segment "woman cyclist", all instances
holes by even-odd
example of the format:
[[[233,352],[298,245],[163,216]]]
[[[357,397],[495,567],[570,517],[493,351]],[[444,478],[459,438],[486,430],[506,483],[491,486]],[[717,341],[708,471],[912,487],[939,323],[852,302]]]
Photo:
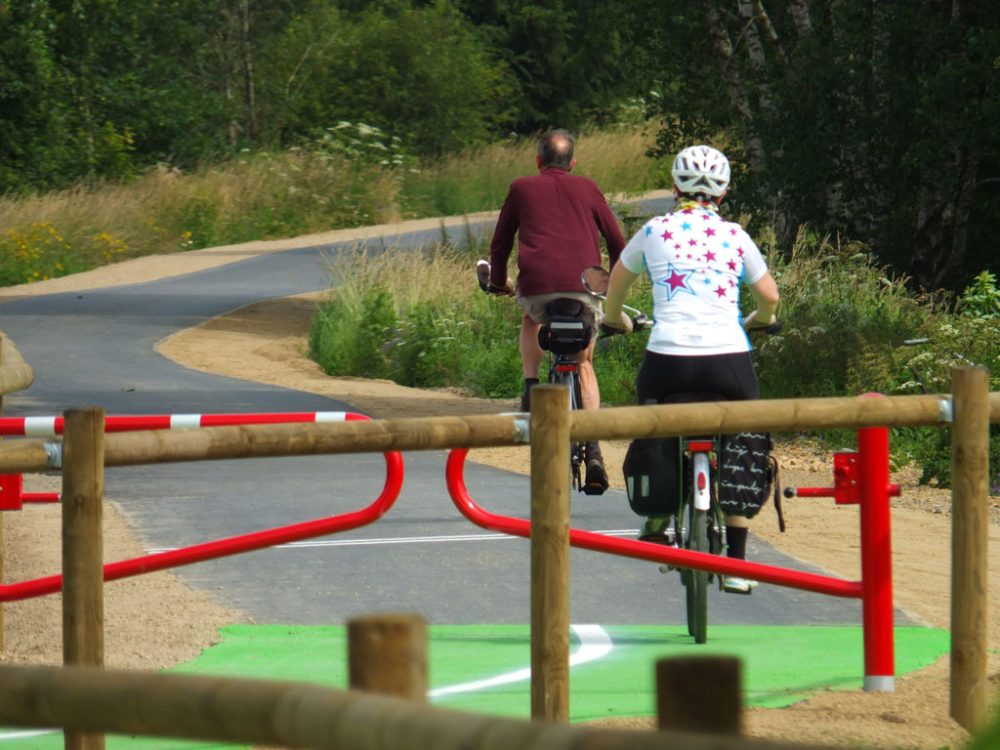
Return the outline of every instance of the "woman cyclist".
[[[654,324],[636,381],[639,404],[691,400],[684,394],[713,394],[713,400],[746,400],[759,398],[759,390],[750,355],[751,346],[744,328],[773,324],[780,294],[759,249],[739,224],[722,219],[718,208],[728,190],[731,172],[728,160],[722,152],[702,144],[679,151],[671,168],[676,202],[672,213],[652,218],[629,240],[612,272],[606,303],[606,321],[618,321],[628,287],[642,272],[648,275],[653,286]],[[750,519],[727,511],[726,524],[729,557],[745,559]],[[639,538],[662,541],[668,519],[648,516]],[[750,286],[757,308],[741,322],[739,300],[741,281]],[[757,582],[731,575],[723,578],[724,590],[748,594]],[[678,456],[675,438],[666,455]]]

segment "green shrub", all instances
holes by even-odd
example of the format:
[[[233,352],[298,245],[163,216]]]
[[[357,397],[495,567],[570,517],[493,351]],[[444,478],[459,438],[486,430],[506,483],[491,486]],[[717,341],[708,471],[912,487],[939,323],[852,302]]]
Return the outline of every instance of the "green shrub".
[[[958,315],[937,316],[928,323],[925,343],[918,347],[901,347],[895,353],[902,365],[893,393],[950,393],[952,369],[980,365],[990,372],[990,391],[1000,391],[1000,319],[994,304],[1000,297],[993,275],[984,271],[962,294],[957,305]],[[922,467],[921,483],[935,482],[942,486],[951,486],[951,451],[949,430],[930,428],[897,429],[899,449]],[[993,424],[989,429],[990,494],[1000,495],[1000,426]]]
[[[930,308],[928,302],[913,295],[907,288],[904,279],[892,277],[858,245],[837,246],[802,231],[788,259],[770,253],[769,264],[779,286],[781,297],[779,316],[784,326],[780,334],[761,339],[756,360],[763,397],[813,397],[849,395],[886,388],[894,367],[893,352],[905,340],[921,334]]]
[[[309,338],[310,354],[328,374],[384,378],[392,374],[388,346],[396,325],[396,315],[390,292],[378,285],[367,288],[339,293],[321,307],[311,326]]]

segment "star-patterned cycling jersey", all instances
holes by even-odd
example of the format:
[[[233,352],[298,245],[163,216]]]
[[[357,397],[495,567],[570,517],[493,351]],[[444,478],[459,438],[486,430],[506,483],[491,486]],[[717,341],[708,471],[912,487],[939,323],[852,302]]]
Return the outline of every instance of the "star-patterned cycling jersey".
[[[711,205],[686,200],[674,212],[651,219],[632,237],[622,252],[620,260],[632,273],[647,273],[652,283],[654,324],[646,349],[659,354],[696,356],[750,351],[751,345],[741,324],[739,301],[741,280],[751,285],[761,279],[768,270],[759,249],[739,224],[724,220]]]

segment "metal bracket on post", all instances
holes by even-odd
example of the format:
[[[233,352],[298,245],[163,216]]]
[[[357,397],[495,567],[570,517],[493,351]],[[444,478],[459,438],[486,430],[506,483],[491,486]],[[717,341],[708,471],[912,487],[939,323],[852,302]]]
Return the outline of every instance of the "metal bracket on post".
[[[61,442],[46,442],[44,448],[47,459],[47,464],[51,469],[63,469],[63,447]]]
[[[858,484],[858,454],[854,452],[843,452],[834,454],[833,461],[834,489],[833,495],[837,505],[860,504],[860,499]]]

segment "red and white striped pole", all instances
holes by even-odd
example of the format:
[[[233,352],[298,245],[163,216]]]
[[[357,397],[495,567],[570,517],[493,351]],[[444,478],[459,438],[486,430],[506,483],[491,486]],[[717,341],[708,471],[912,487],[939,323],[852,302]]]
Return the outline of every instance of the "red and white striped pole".
[[[333,411],[329,412],[283,412],[263,413],[128,415],[107,416],[105,422],[105,433],[145,430],[178,430],[217,426],[298,423],[324,423],[346,421],[369,420],[367,416],[350,412]],[[53,437],[63,434],[63,416],[39,416],[35,417],[0,417],[0,437]],[[0,475],[0,510],[21,510],[23,503],[47,503],[60,501],[60,494],[55,492],[29,493],[23,492],[23,480],[20,474]]]
[[[300,412],[204,414],[120,415],[107,417],[106,432],[117,432],[143,430],[182,429],[193,429],[202,427],[259,424],[298,423],[314,423],[361,420],[368,419],[364,415],[341,411],[328,412]],[[37,417],[0,417],[0,437],[53,437],[63,433],[63,420],[62,416],[41,416]]]

